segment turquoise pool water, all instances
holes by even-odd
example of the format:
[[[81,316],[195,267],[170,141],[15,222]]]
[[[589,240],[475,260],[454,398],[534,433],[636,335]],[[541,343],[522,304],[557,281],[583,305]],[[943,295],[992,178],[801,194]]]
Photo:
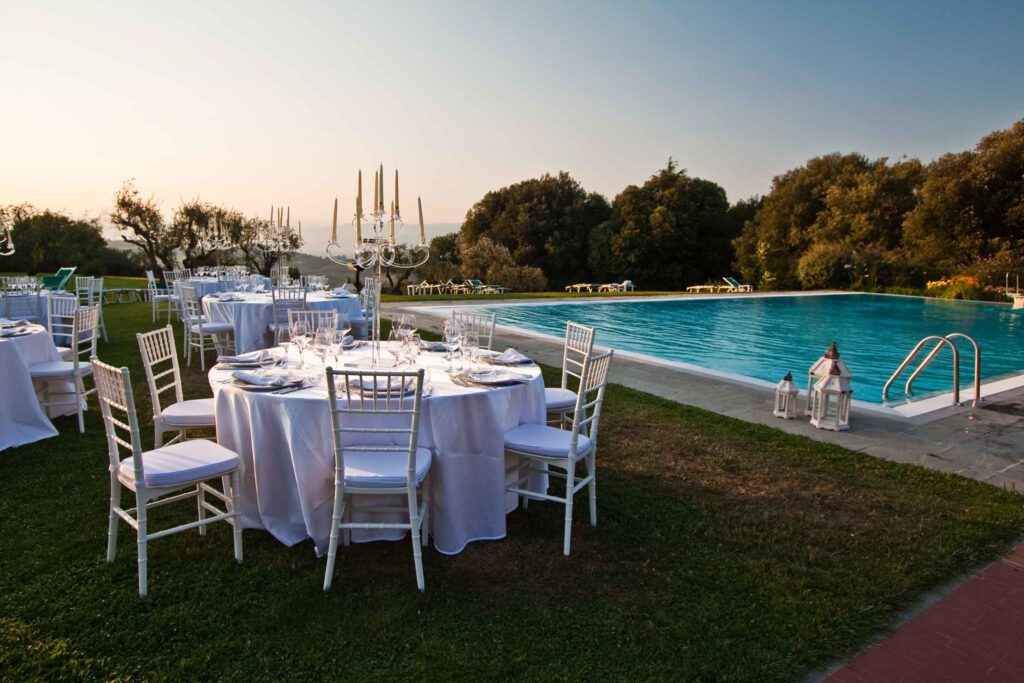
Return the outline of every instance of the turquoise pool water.
[[[1012,312],[1010,305],[869,294],[834,295],[772,296],[543,304],[506,304],[486,307],[497,314],[498,324],[563,337],[567,319],[597,328],[597,344],[691,365],[714,371],[733,373],[776,383],[790,370],[803,388],[808,369],[834,339],[853,375],[854,399],[882,404],[881,387],[922,337],[962,332],[974,337],[982,348],[982,376],[989,379],[1024,373],[1024,311]],[[914,382],[914,398],[951,390],[952,354],[945,349]],[[967,389],[973,380],[973,354],[968,343],[961,340],[961,386]],[[906,402],[901,380],[890,389],[889,402]]]

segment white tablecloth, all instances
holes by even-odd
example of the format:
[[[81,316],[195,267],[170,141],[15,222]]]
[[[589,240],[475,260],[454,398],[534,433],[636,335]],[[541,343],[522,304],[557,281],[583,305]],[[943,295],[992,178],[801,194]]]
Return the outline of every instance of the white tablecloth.
[[[191,286],[195,288],[198,296],[201,298],[214,293],[218,293],[218,280],[214,277],[194,277],[189,279],[179,280],[174,282],[174,292],[180,296],[179,286],[183,284]],[[269,277],[261,276],[263,284],[265,290],[270,291],[272,284]],[[249,278],[241,278],[247,281]]]
[[[52,296],[62,296],[73,297],[73,294],[63,291],[44,291],[39,294],[21,294],[8,297],[6,301],[8,307],[4,307],[0,300],[0,316],[16,320],[21,319],[30,319],[34,317],[36,321],[43,325],[47,324],[48,298]]]
[[[208,375],[216,397],[217,442],[239,454],[242,461],[241,508],[244,527],[265,529],[288,546],[312,537],[318,556],[328,548],[334,492],[334,459],[327,389],[322,386],[286,394],[250,392],[222,383],[231,373],[218,365]],[[532,377],[529,383],[497,388],[464,388],[453,385],[444,371],[443,354],[421,353],[418,363],[429,370],[430,395],[423,400],[418,445],[432,449],[434,458],[430,473],[432,500],[430,530],[436,550],[446,554],[457,554],[471,541],[503,538],[506,532],[505,515],[517,506],[517,497],[505,493],[505,460],[502,433],[520,424],[545,422],[544,382],[537,367],[515,369]],[[353,541],[395,538],[369,532],[353,533]],[[341,362],[348,362],[355,356],[347,351]]]
[[[28,366],[35,363],[61,360],[56,347],[44,329],[35,326],[33,334],[14,337],[0,338],[0,414],[0,450],[35,442],[58,434],[40,404],[38,394],[29,373]],[[50,416],[73,414],[77,409],[70,397],[67,405],[50,406],[49,410]],[[71,387],[64,382],[52,382],[63,391]]]
[[[242,353],[267,347],[273,343],[269,331],[269,326],[273,319],[272,302],[270,295],[264,294],[241,294],[239,300],[223,301],[210,297],[203,299],[204,314],[212,322],[227,322],[233,324],[236,353]],[[339,298],[327,297],[317,294],[308,294],[306,301],[307,310],[335,310],[341,315],[348,316],[351,321],[363,321],[363,316],[358,304],[358,298],[354,296]]]

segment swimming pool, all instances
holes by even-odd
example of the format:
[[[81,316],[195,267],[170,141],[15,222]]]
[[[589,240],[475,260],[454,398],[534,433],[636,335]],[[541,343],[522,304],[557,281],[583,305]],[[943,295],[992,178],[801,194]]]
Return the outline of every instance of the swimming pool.
[[[563,338],[567,319],[597,328],[597,344],[727,375],[737,375],[775,384],[789,371],[803,388],[807,370],[833,340],[853,374],[854,399],[881,405],[883,385],[915,345],[926,336],[964,332],[977,340],[982,350],[982,376],[988,380],[1024,373],[1024,311],[1012,312],[1010,305],[875,294],[821,294],[813,295],[747,295],[736,297],[705,297],[491,305],[483,308],[497,314],[498,324]],[[914,399],[952,390],[951,353],[945,349],[914,382]],[[962,400],[970,399],[973,379],[973,353],[968,342],[960,342]],[[889,390],[889,404],[907,403],[900,380]]]

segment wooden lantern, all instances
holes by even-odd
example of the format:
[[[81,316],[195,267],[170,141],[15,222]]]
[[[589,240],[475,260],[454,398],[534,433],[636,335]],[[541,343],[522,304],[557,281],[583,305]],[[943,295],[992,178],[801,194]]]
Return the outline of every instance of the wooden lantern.
[[[838,366],[833,366],[828,376],[820,380],[814,385],[812,394],[810,423],[816,428],[837,431],[845,431],[849,429],[849,420],[852,395],[852,389],[849,378],[843,376]]]
[[[834,340],[823,356],[814,363],[808,371],[807,393],[805,411],[806,415],[812,415],[812,397],[813,389],[816,384],[830,375],[833,367],[838,367],[842,377],[851,380],[852,376],[848,368],[840,357]]]
[[[793,381],[792,374],[788,373],[779,383],[775,389],[775,398],[773,414],[777,417],[785,419],[794,419],[797,415],[797,398],[799,391]]]

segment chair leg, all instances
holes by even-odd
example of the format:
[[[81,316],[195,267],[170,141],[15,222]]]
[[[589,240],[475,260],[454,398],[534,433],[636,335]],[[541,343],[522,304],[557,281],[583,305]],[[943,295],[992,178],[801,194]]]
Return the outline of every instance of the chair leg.
[[[111,488],[108,527],[107,562],[111,563],[115,560],[118,532],[118,516],[114,510],[120,507],[122,488],[116,477],[116,473],[111,473]]]
[[[597,523],[596,488],[596,456],[593,452],[586,458],[588,473],[590,480],[588,486],[591,525],[596,527]]]
[[[565,511],[564,532],[563,553],[566,557],[570,555],[571,534],[572,528],[573,493],[575,474],[575,464],[569,464],[566,468],[566,492]]]
[[[204,507],[205,499],[205,491],[202,486],[202,482],[197,485],[197,493],[196,497],[197,505],[197,520],[201,522],[206,519],[206,512]],[[198,528],[199,536],[206,536],[207,532],[207,525],[201,524]]]
[[[75,378],[75,384],[76,390],[75,399],[77,403],[77,412],[79,431],[84,434],[84,406],[83,408],[85,388],[82,378],[80,376]]]
[[[205,372],[205,335],[200,328],[199,337],[199,347],[200,359],[201,371]]]
[[[421,523],[421,545],[426,548],[429,544],[429,532],[430,510],[432,501],[429,477],[423,481],[423,489],[424,513]]]
[[[340,530],[339,525],[344,517],[345,509],[343,492],[336,487],[335,494],[332,517],[332,526],[329,544],[323,589],[325,591],[329,590],[332,582]]]
[[[417,496],[415,488],[407,492],[411,530],[410,535],[413,551],[413,555],[417,586],[418,590],[422,592],[425,588],[424,581],[420,532],[422,520],[419,515]]]
[[[140,495],[137,491],[137,521],[138,527],[137,531],[138,563],[138,584],[140,597],[144,597],[147,595],[148,583],[147,564],[148,566],[147,547],[147,538],[148,528],[147,509],[148,501],[144,495]]]
[[[231,500],[229,512],[236,516],[231,518],[230,522],[233,528],[233,536],[235,560],[239,563],[243,562],[242,530],[239,503],[240,476],[237,470],[230,475],[230,500]]]
[[[161,423],[158,421],[154,423],[154,449],[160,448],[163,444],[163,429]]]

